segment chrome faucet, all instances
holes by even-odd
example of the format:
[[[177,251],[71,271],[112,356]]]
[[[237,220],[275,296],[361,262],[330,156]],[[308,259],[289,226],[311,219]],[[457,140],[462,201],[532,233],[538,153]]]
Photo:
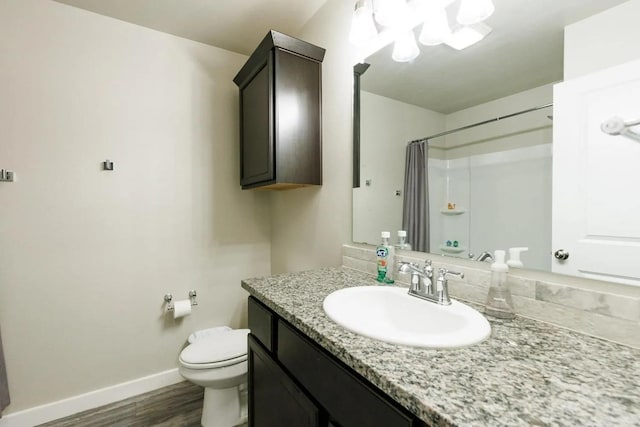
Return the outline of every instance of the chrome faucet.
[[[490,262],[494,261],[493,255],[489,252],[488,251],[484,251],[474,260],[479,261],[486,261]]]
[[[433,293],[433,285],[432,281],[433,273],[433,268],[431,265],[431,260],[425,260],[425,267],[421,268],[416,264],[408,262],[400,262],[399,264],[398,271],[402,273],[411,273],[411,283],[409,293],[412,294],[414,293],[418,295]]]
[[[439,268],[438,277],[435,284],[433,282],[433,269],[431,260],[426,260],[425,267],[421,268],[415,264],[407,262],[400,262],[398,271],[402,273],[411,273],[411,283],[408,294],[425,300],[443,305],[450,305],[451,301],[448,294],[448,289],[447,276],[452,275],[463,279],[465,274],[453,272],[443,268]]]

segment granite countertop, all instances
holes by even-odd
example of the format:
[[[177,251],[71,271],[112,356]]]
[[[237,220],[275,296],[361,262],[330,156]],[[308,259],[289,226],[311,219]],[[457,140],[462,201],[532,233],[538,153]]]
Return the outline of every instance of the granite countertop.
[[[322,309],[323,299],[331,292],[348,286],[379,285],[370,275],[346,268],[330,268],[298,273],[242,280],[242,287],[421,419],[429,423],[441,425],[478,426],[482,425],[591,426],[640,426],[640,350],[594,338],[544,323],[518,317],[510,322],[489,318],[492,329],[491,337],[484,342],[469,348],[450,350],[421,349],[384,343],[349,332],[329,319]]]

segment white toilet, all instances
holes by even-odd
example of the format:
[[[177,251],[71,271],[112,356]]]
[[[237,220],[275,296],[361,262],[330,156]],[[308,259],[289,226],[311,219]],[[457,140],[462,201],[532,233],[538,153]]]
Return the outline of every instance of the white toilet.
[[[202,418],[200,423],[205,427],[232,427],[247,421],[247,391],[246,387],[247,369],[247,336],[249,329],[234,329],[224,326],[195,332],[189,338],[189,345],[180,353],[179,360],[180,364],[179,372],[187,380],[205,388]]]

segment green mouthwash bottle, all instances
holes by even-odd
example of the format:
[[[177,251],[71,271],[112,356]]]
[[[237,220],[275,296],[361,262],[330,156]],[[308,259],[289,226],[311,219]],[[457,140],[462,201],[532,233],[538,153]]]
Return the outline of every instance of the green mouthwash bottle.
[[[376,248],[377,264],[377,281],[386,284],[393,284],[394,282],[393,278],[394,268],[394,258],[395,252],[393,246],[389,244],[390,232],[384,230],[381,234],[381,244]]]

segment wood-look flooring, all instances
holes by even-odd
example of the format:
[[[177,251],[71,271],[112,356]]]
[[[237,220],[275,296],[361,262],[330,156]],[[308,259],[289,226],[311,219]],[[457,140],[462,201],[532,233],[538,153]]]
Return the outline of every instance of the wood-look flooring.
[[[98,408],[40,425],[44,427],[146,427],[152,426],[165,427],[199,427],[202,413],[203,396],[204,392],[203,388],[186,381]]]

